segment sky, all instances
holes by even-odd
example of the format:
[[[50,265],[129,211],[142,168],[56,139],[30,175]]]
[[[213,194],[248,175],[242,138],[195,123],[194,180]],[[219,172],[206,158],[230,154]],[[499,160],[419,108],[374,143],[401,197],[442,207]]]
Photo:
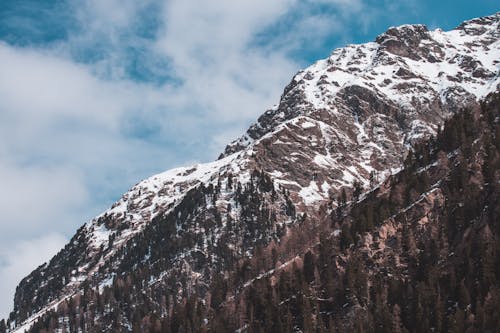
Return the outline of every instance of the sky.
[[[264,111],[278,102],[283,89],[295,72],[319,59],[327,57],[332,50],[346,44],[372,41],[389,27],[409,23],[424,23],[430,28],[452,29],[464,20],[498,12],[497,1],[363,0],[140,0],[1,0],[0,8],[0,318],[5,318],[12,309],[15,286],[24,276],[58,252],[81,225],[107,208],[135,183],[151,175],[173,167],[215,160],[227,143],[239,136]]]

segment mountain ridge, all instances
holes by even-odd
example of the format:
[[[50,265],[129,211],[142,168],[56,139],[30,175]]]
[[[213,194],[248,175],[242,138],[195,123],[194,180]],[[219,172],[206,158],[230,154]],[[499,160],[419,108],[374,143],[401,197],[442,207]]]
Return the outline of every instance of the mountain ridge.
[[[47,264],[41,266],[21,282],[16,292],[15,308],[10,320],[17,328],[12,332],[20,332],[23,327],[18,324],[38,318],[37,312],[80,292],[84,285],[96,286],[101,289],[112,284],[124,259],[148,263],[148,259],[132,258],[130,254],[122,254],[122,249],[133,246],[135,238],[168,222],[176,227],[169,228],[165,241],[181,239],[177,255],[160,265],[183,268],[191,281],[178,289],[185,291],[196,286],[198,279],[210,281],[214,271],[229,265],[223,254],[212,255],[226,236],[229,256],[235,260],[251,256],[258,243],[278,242],[288,226],[300,223],[301,219],[319,217],[327,209],[325,205],[344,190],[352,194],[354,181],[367,188],[372,181],[379,182],[401,167],[405,153],[412,144],[435,133],[444,120],[465,107],[474,107],[489,92],[498,90],[500,49],[499,30],[500,12],[490,16],[466,21],[456,29],[446,33],[438,30],[430,31],[420,25],[407,25],[390,29],[371,43],[349,46],[335,50],[327,59],[319,61],[296,75],[285,89],[278,106],[265,112],[244,136],[228,145],[218,161],[168,171],[151,177],[137,184],[109,209],[80,228],[65,249]],[[228,228],[236,222],[242,223],[246,218],[263,222],[265,226],[239,226],[236,232]],[[165,276],[160,268],[154,278],[161,282]],[[259,201],[259,207],[247,209],[253,200]],[[259,215],[263,205],[269,211],[265,217]],[[187,234],[196,241],[183,241]],[[215,221],[210,227],[203,224],[209,220]],[[266,200],[254,199],[256,193]],[[200,262],[213,267],[207,270]],[[252,199],[242,198],[242,192]],[[202,252],[203,259],[195,257]]]
[[[439,29],[430,32],[425,25],[405,25],[398,27],[391,27],[384,33],[376,37],[375,42],[360,44],[351,44],[345,47],[334,50],[328,58],[317,62],[296,74],[282,95],[280,103],[287,107],[286,96],[306,79],[312,80],[313,72],[318,72],[316,67],[320,66],[329,65],[326,72],[338,74],[335,65],[344,60],[343,66],[344,70],[351,64],[356,66],[356,58],[351,59],[345,54],[354,51],[361,53],[367,50],[372,51],[381,63],[396,61],[387,57],[383,51],[387,50],[389,53],[415,60],[416,55],[411,51],[412,46],[418,49],[420,40],[428,40],[435,36],[441,41],[448,41],[452,38],[460,37],[460,31],[467,31],[464,37],[464,43],[471,43],[468,33],[474,36],[488,34],[486,39],[497,43],[499,35],[498,20],[499,13],[489,16],[465,21],[455,29],[446,33]],[[284,119],[289,119],[286,110],[280,110],[279,104],[276,108],[266,111],[256,123],[252,125],[244,136],[236,140],[226,148],[224,156],[234,151],[233,146],[242,146],[242,144],[262,135],[259,130],[270,131],[266,125],[269,121],[269,114],[280,120],[279,113],[284,112]],[[406,78],[410,77],[414,74],[408,72],[407,68],[402,67],[398,69],[397,75]],[[324,102],[318,97],[314,96],[316,92],[311,90],[309,95],[314,97],[307,99],[319,103]],[[320,84],[325,83],[325,71],[318,78],[316,74],[316,82]],[[488,28],[479,29],[478,27],[488,23],[492,25]],[[489,89],[485,89],[484,93],[480,93],[480,97],[484,97]],[[337,91],[341,88],[338,84],[333,83]],[[366,62],[364,67],[369,67],[372,63]],[[352,67],[357,72],[361,72],[360,68]],[[354,82],[358,78],[353,74],[352,78]],[[431,58],[431,62],[437,62],[436,58]],[[477,66],[476,62],[470,66]],[[472,42],[473,47],[478,46]],[[465,61],[471,61],[468,57]],[[307,84],[310,88],[313,84]],[[379,84],[380,88],[386,88]],[[347,80],[343,79],[344,85]],[[391,94],[386,92],[386,96]],[[416,32],[417,38],[414,38]]]

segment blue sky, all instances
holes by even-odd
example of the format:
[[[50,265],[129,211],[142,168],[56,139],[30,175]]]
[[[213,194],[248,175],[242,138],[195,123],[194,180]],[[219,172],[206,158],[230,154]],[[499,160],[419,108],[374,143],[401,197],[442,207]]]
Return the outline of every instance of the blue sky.
[[[3,190],[0,194],[0,317],[5,316],[12,306],[13,291],[20,278],[54,254],[83,223],[106,208],[134,183],[152,174],[176,166],[214,160],[228,142],[241,134],[258,115],[277,102],[283,88],[297,70],[329,54],[335,48],[345,44],[371,41],[390,26],[408,23],[423,23],[432,28],[451,29],[465,19],[491,14],[499,9],[496,1],[483,0],[473,1],[273,0],[230,0],[206,1],[184,0],[79,0],[3,0],[0,4],[0,182]]]

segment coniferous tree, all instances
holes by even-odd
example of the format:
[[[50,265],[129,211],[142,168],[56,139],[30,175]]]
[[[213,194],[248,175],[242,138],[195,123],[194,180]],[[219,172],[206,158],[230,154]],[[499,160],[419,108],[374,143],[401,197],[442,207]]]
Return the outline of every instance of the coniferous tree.
[[[305,254],[304,258],[304,262],[303,267],[304,277],[307,282],[310,283],[315,280],[315,267],[314,258],[313,254],[309,251]]]
[[[347,223],[342,224],[342,228],[340,236],[341,237],[340,241],[340,245],[341,249],[345,249],[349,247],[354,242],[353,239],[351,232],[351,229]]]

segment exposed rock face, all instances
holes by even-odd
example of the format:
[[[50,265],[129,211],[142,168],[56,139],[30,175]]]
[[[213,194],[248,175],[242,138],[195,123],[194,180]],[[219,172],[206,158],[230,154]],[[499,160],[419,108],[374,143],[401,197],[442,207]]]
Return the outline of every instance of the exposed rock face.
[[[31,325],[32,321],[61,302],[64,298],[81,293],[84,288],[103,288],[119,277],[125,277],[132,270],[141,271],[145,293],[155,294],[170,293],[172,298],[188,295],[192,292],[205,293],[214,273],[227,268],[237,261],[250,256],[256,245],[280,240],[288,226],[299,222],[303,218],[320,218],[324,211],[320,206],[338,195],[343,188],[350,192],[355,180],[366,186],[370,181],[381,182],[393,171],[399,168],[411,144],[434,133],[444,120],[464,107],[477,106],[480,99],[490,92],[498,89],[500,49],[499,27],[500,13],[491,16],[466,22],[450,32],[430,31],[422,25],[410,25],[390,29],[371,43],[348,46],[334,51],[331,56],[298,73],[286,88],[277,107],[264,113],[243,137],[228,145],[218,161],[168,171],[138,183],[107,211],[81,227],[67,246],[47,264],[41,266],[21,282],[15,295],[15,308],[11,318],[18,326],[18,331]]]
[[[413,60],[420,60],[424,59],[430,62],[437,62],[438,60],[430,54],[430,50],[437,51],[436,47],[439,48],[439,46],[436,42],[431,48],[422,48],[421,45],[422,41],[431,42],[432,38],[426,26],[422,25],[406,25],[395,28],[391,28],[381,35],[376,38],[376,42],[380,45],[381,48],[388,52],[398,56],[409,58]]]
[[[407,25],[390,29],[376,38],[376,42],[358,45],[352,45],[336,50],[327,58],[298,73],[286,88],[277,107],[267,111],[249,129],[245,135],[228,146],[223,156],[239,151],[283,123],[299,115],[307,116],[314,111],[322,109],[335,113],[339,109],[352,107],[350,99],[356,99],[358,90],[347,90],[348,94],[343,93],[352,86],[359,86],[368,89],[382,103],[393,105],[410,121],[422,119],[435,128],[441,119],[448,117],[455,109],[449,103],[466,105],[496,89],[499,82],[498,78],[499,22],[499,14],[464,22],[457,29],[447,32],[439,30],[429,31],[424,25]],[[380,108],[371,112],[381,112]]]

